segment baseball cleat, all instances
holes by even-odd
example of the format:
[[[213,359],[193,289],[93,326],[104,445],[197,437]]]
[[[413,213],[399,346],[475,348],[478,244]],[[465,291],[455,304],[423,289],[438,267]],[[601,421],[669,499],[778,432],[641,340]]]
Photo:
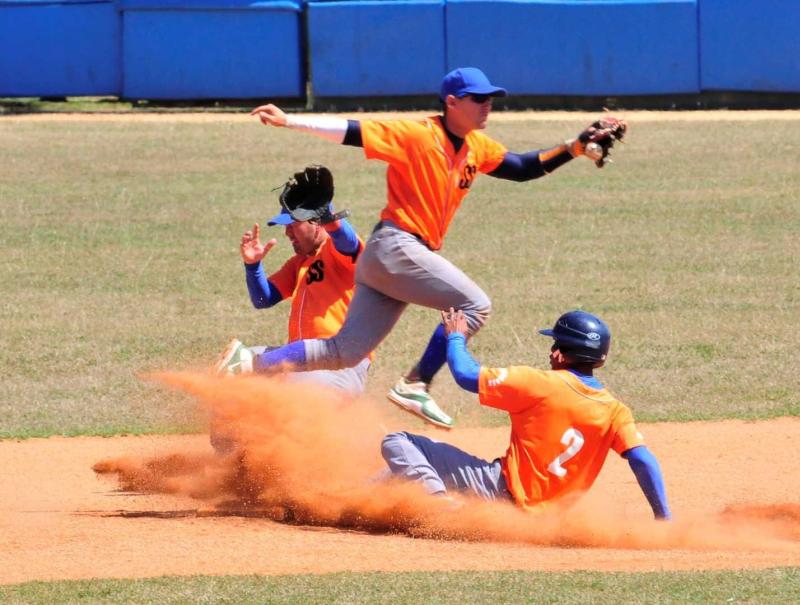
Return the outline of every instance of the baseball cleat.
[[[220,357],[215,367],[215,371],[218,376],[230,376],[253,372],[253,353],[239,340],[234,338],[227,346],[225,350]]]
[[[403,409],[418,416],[424,420],[439,427],[449,429],[453,426],[453,419],[442,411],[428,392],[428,385],[423,382],[409,382],[404,376],[391,388],[387,394],[388,399]]]

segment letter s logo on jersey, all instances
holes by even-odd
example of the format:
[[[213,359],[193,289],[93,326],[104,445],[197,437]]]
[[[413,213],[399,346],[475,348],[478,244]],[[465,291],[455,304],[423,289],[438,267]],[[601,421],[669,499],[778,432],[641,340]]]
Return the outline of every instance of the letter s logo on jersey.
[[[321,260],[317,260],[310,265],[307,271],[306,276],[306,283],[310,285],[315,282],[319,282],[323,281],[324,277],[324,262]]]
[[[469,189],[474,181],[477,170],[477,166],[473,164],[467,164],[464,168],[462,172],[462,177],[459,182],[459,189]]]

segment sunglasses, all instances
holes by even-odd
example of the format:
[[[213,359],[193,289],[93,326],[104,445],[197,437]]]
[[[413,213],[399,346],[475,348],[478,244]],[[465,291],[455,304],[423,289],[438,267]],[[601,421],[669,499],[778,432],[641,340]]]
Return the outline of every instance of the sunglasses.
[[[485,94],[469,94],[468,97],[471,101],[477,104],[484,104],[492,98],[491,95]]]

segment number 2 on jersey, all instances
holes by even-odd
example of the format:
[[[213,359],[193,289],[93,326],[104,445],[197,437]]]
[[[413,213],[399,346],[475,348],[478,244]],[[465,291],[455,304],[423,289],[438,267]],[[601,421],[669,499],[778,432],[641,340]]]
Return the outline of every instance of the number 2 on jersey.
[[[558,477],[562,477],[566,476],[567,470],[561,466],[571,459],[580,451],[584,444],[584,437],[580,431],[570,426],[564,433],[561,438],[560,442],[568,448],[555,458],[547,467],[548,471]]]

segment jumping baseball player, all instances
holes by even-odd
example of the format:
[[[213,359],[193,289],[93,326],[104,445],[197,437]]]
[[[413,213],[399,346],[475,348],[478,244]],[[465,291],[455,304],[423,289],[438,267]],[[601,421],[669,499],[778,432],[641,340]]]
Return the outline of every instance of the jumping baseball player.
[[[357,364],[387,336],[409,303],[440,309],[452,307],[465,312],[469,336],[477,332],[489,317],[491,306],[488,296],[462,271],[438,254],[450,222],[479,172],[519,182],[542,177],[579,155],[588,155],[601,167],[615,138],[620,139],[626,131],[626,123],[612,118],[597,122],[573,139],[546,150],[517,154],[479,132],[486,125],[494,97],[505,96],[507,90],[493,85],[479,68],[458,68],[443,77],[440,94],[444,114],[419,120],[350,120],[327,117],[293,117],[271,104],[258,107],[251,112],[264,124],[304,131],[342,144],[363,147],[366,158],[387,162],[387,203],[357,265],[355,294],[341,329],[332,338],[299,340],[264,355],[260,364],[290,364],[299,369],[341,368]],[[419,362],[387,394],[392,402],[436,425],[450,429],[453,420],[441,410],[428,392],[431,380],[446,361],[446,341],[443,326],[437,326]]]
[[[282,211],[268,221],[268,226],[281,225],[295,252],[277,271],[266,277],[262,261],[277,242],[274,238],[262,244],[258,223],[241,237],[240,252],[244,262],[246,281],[252,303],[258,309],[271,307],[285,299],[292,301],[288,327],[288,342],[300,341],[304,338],[327,338],[337,334],[353,296],[356,261],[365,247],[348,221],[339,217],[347,213],[333,214],[331,206],[334,190],[332,173],[323,166],[309,166],[288,182],[280,196]],[[367,352],[357,363],[340,369],[293,373],[290,379],[327,385],[354,395],[363,393],[371,354]],[[263,365],[261,361],[270,347],[245,347],[239,340],[233,339],[217,363],[217,371],[223,375],[258,371]]]
[[[545,371],[523,366],[494,369],[480,366],[467,349],[468,326],[464,312],[451,310],[442,314],[447,338],[447,362],[456,381],[461,387],[478,395],[480,404],[507,411],[511,420],[510,444],[505,456],[490,462],[476,457],[445,443],[403,432],[387,435],[382,442],[382,454],[393,474],[420,482],[429,494],[446,495],[449,491],[462,492],[489,500],[509,500],[527,510],[589,490],[593,484],[611,448],[627,460],[657,519],[670,519],[670,514],[659,464],[644,444],[642,435],[637,431],[631,411],[608,391],[592,373],[607,360],[611,337],[608,327],[599,318],[584,311],[571,311],[562,315],[553,328],[539,331],[554,339],[550,355],[551,370]]]

